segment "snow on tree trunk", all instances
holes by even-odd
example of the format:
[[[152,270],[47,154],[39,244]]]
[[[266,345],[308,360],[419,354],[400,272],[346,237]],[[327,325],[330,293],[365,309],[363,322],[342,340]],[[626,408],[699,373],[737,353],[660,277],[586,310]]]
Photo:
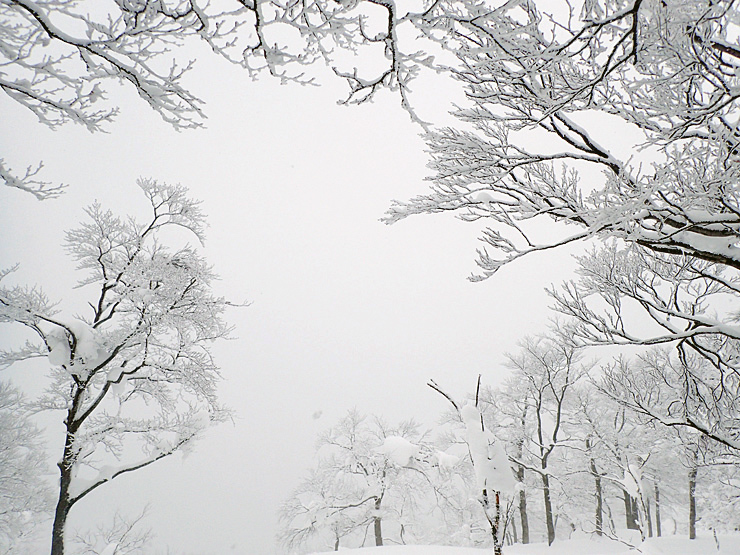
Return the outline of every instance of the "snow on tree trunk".
[[[502,555],[503,551],[503,532],[501,524],[501,511],[500,492],[494,492],[495,500],[494,523],[493,521],[492,532],[494,540],[494,555]]]
[[[82,395],[78,392],[73,399],[72,406],[67,413],[66,424],[67,430],[65,444],[62,459],[58,464],[60,472],[59,495],[55,510],[52,531],[52,540],[51,555],[64,555],[64,532],[68,515],[75,501],[70,495],[70,487],[74,470],[75,460],[77,456],[75,449],[75,432],[79,425],[75,423],[74,416],[77,411]]]
[[[527,504],[525,484],[525,471],[524,466],[518,464],[515,472],[519,490],[519,513],[522,531],[522,544],[529,544],[529,526],[527,512]],[[522,433],[522,437],[517,441],[517,448],[516,453],[517,459],[522,460],[524,449],[524,436]],[[527,406],[525,405],[520,418],[520,425],[522,430],[525,430],[526,422]]]
[[[466,405],[460,409],[460,415],[466,427],[466,439],[475,473],[478,490],[481,494],[481,503],[492,530],[492,535],[494,543],[494,553],[499,555],[502,551],[504,532],[501,522],[501,496],[512,497],[515,489],[514,477],[501,441],[497,441],[493,434],[485,429],[480,411],[476,406]]]
[[[511,496],[515,488],[515,483],[508,459],[501,442],[497,440],[491,432],[484,429],[480,412],[476,406],[466,405],[459,411],[466,427],[466,437],[475,472],[478,487],[480,491],[486,490],[500,492],[507,496]]]

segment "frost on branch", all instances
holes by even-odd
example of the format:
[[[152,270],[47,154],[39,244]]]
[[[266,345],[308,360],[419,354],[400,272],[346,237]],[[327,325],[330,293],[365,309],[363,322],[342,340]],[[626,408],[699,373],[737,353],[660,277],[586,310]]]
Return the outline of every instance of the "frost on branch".
[[[200,127],[205,117],[201,100],[184,82],[204,44],[213,53],[245,69],[253,78],[266,72],[284,83],[314,84],[326,68],[349,86],[345,104],[368,102],[380,90],[389,89],[399,94],[401,104],[415,120],[420,122],[409,99],[410,83],[423,67],[439,69],[433,55],[444,50],[447,35],[445,20],[456,11],[444,3],[426,0],[417,4],[415,11],[399,11],[394,2],[382,0],[296,2],[229,0],[202,2],[191,0],[98,2],[93,0],[6,0],[0,3],[0,90],[34,114],[40,123],[55,128],[70,121],[99,132],[117,116],[118,106],[108,100],[109,88],[120,84],[132,90],[164,120],[177,129]],[[0,164],[0,175],[7,185],[28,191],[40,198],[56,195],[60,188],[35,179],[35,170],[19,177]],[[421,41],[429,48],[420,51],[417,42]]]
[[[116,511],[109,523],[102,524],[84,533],[77,533],[74,539],[75,547],[82,553],[93,553],[103,555],[126,555],[144,552],[152,548],[149,544],[154,534],[151,529],[146,527],[144,523],[149,509],[148,505],[140,513],[133,516],[124,515]]]
[[[479,253],[480,279],[491,276],[503,265],[522,256],[593,236],[616,237],[661,253],[683,255],[740,269],[740,207],[738,203],[740,94],[740,34],[733,2],[599,0],[580,7],[568,2],[509,2],[495,9],[462,15],[449,31],[461,42],[457,51],[462,68],[454,73],[467,88],[469,105],[458,110],[460,129],[438,129],[428,135],[434,173],[431,193],[392,205],[385,219],[389,224],[412,214],[454,211],[464,220],[490,222]],[[544,228],[536,221],[547,220],[571,225]]]
[[[348,84],[344,104],[370,102],[380,90],[396,92],[402,106],[414,121],[429,129],[414,108],[412,82],[423,71],[446,73],[457,64],[456,55],[468,43],[467,25],[483,16],[486,8],[473,0],[446,2],[430,0],[399,4],[390,0],[263,2],[251,0],[216,0],[201,3],[194,0],[97,2],[93,0],[5,0],[0,6],[0,91],[33,113],[42,124],[54,128],[73,121],[94,132],[102,129],[117,116],[118,105],[107,97],[112,88],[120,85],[132,91],[177,130],[201,126],[205,117],[202,100],[186,84],[188,74],[207,47],[213,54],[245,69],[252,77],[267,73],[284,83],[317,84],[328,73]],[[60,188],[36,179],[34,169],[21,176],[0,165],[0,175],[8,185],[29,191],[41,198],[57,194]]]
[[[642,417],[674,429],[700,432],[715,452],[737,457],[740,451],[740,382],[737,372],[723,366],[717,367],[706,358],[687,349],[679,349],[674,353],[662,347],[655,347],[632,360],[622,357],[606,367],[599,388],[610,397]],[[732,348],[732,355],[737,356],[737,343]]]
[[[0,78],[0,88],[13,99],[32,111],[43,124],[54,127],[71,120],[95,132],[116,115],[117,108],[106,103],[105,82],[116,80],[130,84],[145,101],[167,121],[180,128],[197,126],[201,116],[200,101],[182,86],[181,79],[191,64],[178,65],[166,53],[190,35],[196,35],[204,26],[196,8],[188,2],[117,2],[106,9],[91,12],[89,3],[66,0],[50,0],[35,2],[28,0],[11,0],[0,4],[0,37],[3,57],[7,60]]]
[[[718,334],[734,341],[740,340],[740,329],[737,325],[737,314],[731,308],[739,293],[737,272],[733,269],[684,256],[671,256],[653,252],[635,245],[626,248],[613,241],[600,248],[594,248],[585,255],[577,257],[579,280],[566,282],[562,287],[549,291],[556,302],[554,309],[575,319],[574,337],[587,344],[654,344],[683,340],[700,352],[709,353]],[[642,315],[647,315],[654,327],[637,326],[635,313],[629,310],[634,306],[642,308]],[[633,330],[643,328],[639,334]],[[600,302],[590,303],[597,298]]]
[[[149,206],[149,217],[143,222],[120,217],[96,204],[86,209],[89,221],[67,233],[67,251],[77,260],[79,270],[85,273],[78,286],[89,295],[88,313],[75,318],[61,316],[39,289],[18,286],[0,288],[0,322],[23,324],[37,336],[40,342],[3,355],[6,364],[46,352],[51,368],[52,382],[46,393],[35,402],[40,408],[63,411],[66,437],[59,467],[61,477],[52,544],[54,553],[62,553],[64,523],[71,507],[93,490],[123,474],[137,470],[187,447],[209,424],[224,420],[229,414],[217,401],[216,386],[221,376],[209,349],[214,340],[228,336],[229,330],[222,317],[228,301],[214,295],[210,286],[216,275],[194,247],[188,245],[172,250],[157,240],[162,228],[180,228],[202,242],[205,221],[197,203],[189,198],[183,188],[142,180],[139,185]]]
[[[5,165],[4,160],[0,157],[0,178],[4,181],[5,185],[30,193],[40,200],[55,197],[60,195],[65,187],[64,185],[54,185],[46,181],[42,181],[37,177],[42,168],[42,164],[39,164],[36,168],[28,167],[25,171],[23,175],[16,175],[10,168]]]
[[[728,446],[737,446],[738,434],[730,423],[738,417],[738,385],[740,329],[737,324],[738,276],[734,269],[685,256],[674,256],[657,253],[635,245],[625,247],[613,241],[578,258],[580,278],[548,291],[555,301],[554,309],[570,318],[570,338],[583,345],[652,345],[675,349],[674,356],[663,350],[649,351],[632,360],[617,360],[610,367],[610,394],[637,412],[668,425],[690,427],[712,436],[715,440]],[[656,405],[652,399],[662,399]]]

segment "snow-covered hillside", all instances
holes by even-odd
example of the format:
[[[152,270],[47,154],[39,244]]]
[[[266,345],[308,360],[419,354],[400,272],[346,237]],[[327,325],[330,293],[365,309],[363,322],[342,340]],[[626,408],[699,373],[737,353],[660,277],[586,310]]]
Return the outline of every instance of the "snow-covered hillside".
[[[504,550],[504,555],[637,555],[641,553],[647,555],[740,555],[740,535],[719,535],[716,542],[712,536],[704,536],[691,540],[674,536],[649,539],[633,548],[624,543],[605,539],[598,541],[587,539],[578,539],[556,542],[550,547],[543,543],[507,546]],[[442,546],[405,545],[399,546],[369,547],[358,549],[340,549],[340,553],[358,555],[489,555],[493,550],[488,549]]]

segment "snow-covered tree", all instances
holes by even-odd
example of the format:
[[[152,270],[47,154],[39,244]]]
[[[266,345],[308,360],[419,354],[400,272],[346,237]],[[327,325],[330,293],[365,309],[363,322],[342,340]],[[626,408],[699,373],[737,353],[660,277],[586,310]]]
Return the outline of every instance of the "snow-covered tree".
[[[423,532],[424,504],[419,501],[430,493],[432,488],[425,473],[432,451],[418,425],[411,420],[392,427],[377,418],[370,418],[352,410],[334,426],[320,435],[318,442],[317,461],[309,475],[285,502],[281,510],[282,529],[279,536],[283,543],[292,548],[309,547],[313,540],[318,548],[331,546],[337,551],[340,546],[365,545],[371,536],[373,545],[382,545],[390,539],[396,543],[414,542]]]
[[[612,242],[577,258],[580,278],[550,291],[556,302],[554,309],[572,318],[574,339],[586,344],[629,344],[634,345],[671,344],[678,348],[672,369],[662,364],[664,371],[675,375],[669,380],[672,384],[681,373],[686,383],[696,381],[684,406],[683,424],[717,436],[718,440],[732,444],[737,442],[737,431],[732,423],[738,410],[737,353],[739,337],[733,306],[739,299],[734,271],[718,264],[709,263],[687,256],[663,255],[636,245],[625,247]],[[648,373],[662,372],[652,363],[653,370],[645,369]],[[681,371],[680,365],[693,368]]]
[[[709,467],[706,478],[697,490],[697,511],[701,516],[701,522],[705,527],[724,532],[737,531],[740,526],[740,464],[720,464]]]
[[[446,35],[443,20],[457,12],[457,7],[428,0],[403,8],[388,0],[268,2],[249,0],[119,0],[103,3],[93,0],[3,0],[0,5],[0,90],[32,112],[42,124],[54,127],[69,122],[79,123],[91,131],[100,130],[118,114],[118,104],[107,99],[112,87],[121,85],[131,90],[177,130],[202,126],[204,102],[185,84],[187,74],[199,57],[217,56],[245,69],[253,77],[266,73],[284,82],[315,84],[328,72],[349,84],[345,103],[364,103],[382,88],[397,92],[404,107],[417,120],[409,99],[409,84],[421,68],[435,64],[431,52]],[[0,177],[7,185],[23,189],[43,199],[58,194],[62,188],[41,180],[38,166],[19,174],[0,158]],[[429,46],[429,52],[419,48],[418,40]]]
[[[194,247],[187,245],[171,251],[158,240],[163,229],[185,229],[199,240],[203,238],[204,218],[197,202],[190,199],[183,188],[141,179],[139,185],[148,203],[149,215],[145,221],[121,217],[95,203],[85,211],[89,220],[66,234],[66,248],[84,274],[77,286],[89,296],[88,315],[83,315],[84,306],[73,316],[61,313],[37,286],[5,286],[0,289],[0,322],[22,325],[37,338],[16,350],[3,352],[1,362],[5,365],[35,357],[46,357],[51,368],[51,383],[45,394],[35,401],[37,408],[62,412],[65,433],[60,440],[59,487],[52,534],[52,554],[64,553],[65,525],[70,510],[87,495],[109,481],[142,468],[183,449],[212,422],[222,421],[227,414],[219,404],[215,392],[220,373],[209,351],[212,341],[227,336],[229,329],[222,316],[228,302],[214,295],[210,286],[216,275]]]
[[[447,23],[460,65],[451,71],[466,88],[469,103],[458,110],[459,127],[432,130],[427,136],[432,158],[432,191],[405,202],[395,202],[385,217],[389,224],[414,214],[450,212],[484,227],[475,280],[486,279],[506,264],[520,257],[569,244],[596,239],[613,241],[580,260],[583,281],[554,292],[556,309],[576,319],[575,339],[585,343],[670,344],[679,347],[678,360],[691,355],[705,360],[686,375],[688,403],[676,402],[670,410],[684,410],[680,419],[670,418],[671,425],[693,427],[731,448],[736,446],[737,346],[740,335],[736,319],[740,262],[739,159],[740,16],[733,0],[596,0],[584,2],[529,0],[521,2],[485,2]]]
[[[490,276],[506,263],[525,255],[592,237],[615,237],[656,251],[723,265],[734,272],[740,269],[740,210],[738,190],[740,19],[734,0],[591,0],[583,2],[528,0],[519,2],[480,2],[449,23],[461,67],[453,72],[466,87],[470,106],[459,109],[460,129],[441,129],[429,134],[434,183],[430,193],[392,206],[386,219],[389,224],[412,214],[456,211],[463,220],[491,222],[482,237],[485,247],[479,251],[480,280]],[[571,225],[540,224],[542,219]]]
[[[44,477],[47,471],[46,458],[38,429],[31,420],[26,403],[19,389],[7,382],[0,382],[0,553],[12,554],[16,542],[34,531],[39,521],[51,514],[52,504],[52,492]]]
[[[428,385],[441,394],[451,403],[464,427],[464,438],[474,475],[473,491],[482,508],[486,520],[489,525],[495,555],[502,555],[506,534],[506,528],[509,518],[510,509],[513,505],[516,483],[510,462],[505,450],[504,441],[487,428],[481,409],[481,384],[479,376],[474,402],[459,404],[431,380]]]
[[[740,386],[736,372],[723,372],[705,358],[694,353],[679,350],[673,351],[662,348],[654,348],[633,359],[621,358],[606,368],[601,386],[603,391],[631,410],[648,419],[670,427],[691,428],[706,436],[718,449],[739,455]]]
[[[127,517],[116,511],[109,523],[100,523],[92,530],[77,534],[74,539],[74,552],[80,555],[134,555],[146,552],[153,535],[152,530],[146,527],[143,523],[149,508],[145,507],[140,513],[131,517]]]
[[[672,430],[672,436],[675,440],[673,448],[680,456],[680,465],[686,469],[688,480],[686,487],[688,502],[689,537],[693,539],[696,535],[697,511],[697,499],[702,495],[700,482],[713,484],[714,491],[727,501],[727,492],[733,489],[730,483],[721,488],[710,476],[724,468],[730,468],[740,463],[740,451],[737,447],[738,395],[736,374],[723,376],[709,360],[695,353],[655,347],[631,360],[623,358],[606,367],[600,385],[601,391],[612,397],[645,422]]]
[[[652,537],[654,528],[659,536],[660,501],[654,493],[663,491],[664,515],[671,512],[668,506],[678,504],[677,488],[684,485],[683,474],[674,471],[679,465],[672,432],[628,409],[604,393],[592,383],[587,383],[578,389],[577,409],[568,428],[578,443],[573,449],[574,459],[581,468],[588,469],[589,482],[593,485],[586,489],[590,498],[586,506],[591,509],[595,498],[595,512],[583,519],[584,530],[612,536],[617,533],[616,514],[619,505],[627,529],[639,530],[644,537]]]
[[[588,370],[579,362],[580,354],[573,345],[556,336],[529,337],[522,341],[518,352],[509,356],[509,367],[514,370],[514,378],[526,384],[525,397],[529,406],[528,415],[533,420],[532,433],[527,444],[527,458],[535,463],[527,467],[540,476],[543,495],[548,544],[552,544],[555,538],[555,522],[552,495],[552,470],[549,466],[551,458],[556,451],[563,448],[568,437],[564,430],[564,423],[575,393],[575,386]],[[525,466],[525,461],[519,460],[517,464]]]
[[[483,235],[484,248],[479,251],[480,280],[493,275],[501,266],[524,255],[591,238],[612,239],[607,245],[579,258],[581,279],[551,292],[556,301],[555,309],[575,320],[574,338],[586,344],[673,344],[696,353],[709,363],[692,393],[713,415],[687,413],[682,422],[737,447],[736,415],[738,362],[737,347],[740,335],[735,313],[740,294],[740,209],[738,188],[740,25],[737,8],[732,1],[656,0],[598,0],[581,3],[532,1],[507,3],[456,22],[450,32],[459,38],[458,56],[463,67],[454,74],[466,85],[471,106],[457,112],[466,128],[438,130],[428,135],[435,173],[432,193],[393,206],[386,218],[391,223],[412,214],[453,211],[466,221],[492,222]]]
[[[530,542],[530,522],[527,498],[528,488],[528,478],[531,474],[527,469],[530,461],[525,455],[534,436],[530,408],[529,384],[519,376],[514,375],[505,380],[502,386],[494,389],[484,387],[480,394],[480,405],[486,423],[496,436],[507,444],[507,451],[512,462],[517,483],[517,501],[521,534],[521,543],[526,544]],[[511,521],[515,536],[517,536],[515,521]]]

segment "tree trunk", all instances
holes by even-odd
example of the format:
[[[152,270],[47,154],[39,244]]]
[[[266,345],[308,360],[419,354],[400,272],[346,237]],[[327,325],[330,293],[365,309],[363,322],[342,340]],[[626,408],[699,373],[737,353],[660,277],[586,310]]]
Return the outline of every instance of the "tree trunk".
[[[645,498],[644,505],[645,514],[648,531],[648,537],[653,537],[653,531],[652,520],[651,516],[649,499]]]
[[[689,481],[689,539],[696,539],[696,522],[697,518],[696,511],[696,504],[695,495],[697,472],[698,470],[696,465],[690,469],[688,477]]]
[[[381,516],[380,518],[379,513],[381,506],[381,498],[377,497],[375,501],[375,507],[376,515],[374,518],[374,524],[375,546],[382,546],[383,544],[382,532],[381,521]]]
[[[527,511],[527,505],[526,492],[523,486],[524,484],[524,468],[520,465],[516,472],[517,481],[522,484],[522,486],[519,492],[519,513],[521,524],[521,540],[522,544],[529,544],[529,531]]]
[[[511,518],[510,523],[511,523],[511,527],[513,539],[513,544],[519,543],[518,542],[518,533],[515,518]]]
[[[595,531],[598,536],[602,536],[603,532],[603,494],[601,476],[599,473],[594,459],[590,457],[590,470],[595,482],[595,497],[596,501],[595,516]],[[586,446],[587,450],[591,448],[591,444],[589,439],[586,439]]]
[[[491,528],[491,532],[493,541],[494,555],[502,555],[503,551],[503,546],[504,534],[501,528],[501,517],[500,492],[496,491],[492,492],[494,496],[494,503],[492,508],[489,493],[487,489],[482,490],[481,502],[484,512]]]
[[[623,496],[625,515],[625,523],[627,529],[633,529],[631,519],[632,512],[631,507],[631,500],[629,495],[627,491],[623,489]]]
[[[65,489],[63,486],[60,490],[60,497],[56,506],[55,514],[52,531],[51,555],[64,555],[64,530],[66,523],[67,517],[70,507]]]
[[[626,524],[627,529],[634,530],[639,530],[639,518],[637,512],[637,503],[636,499],[632,498],[626,490],[623,490],[623,495],[625,508]]]
[[[654,485],[655,499],[655,511],[656,527],[656,531],[657,537],[661,537],[661,527],[660,504],[660,498],[659,487],[656,481]]]
[[[595,529],[597,536],[602,536],[603,532],[603,493],[601,480],[601,476],[597,474],[595,477],[595,491],[596,497],[595,520]]]
[[[74,435],[68,428],[62,460],[57,464],[60,470],[59,491],[58,501],[55,510],[52,531],[51,555],[64,555],[64,531],[68,514],[74,502],[70,500],[69,493],[69,489],[71,482],[75,456],[73,451]]]
[[[549,477],[545,472],[542,476],[543,488],[544,505],[546,518],[548,545],[552,545],[555,538],[555,528],[553,520],[552,507],[550,495]],[[546,468],[542,469],[546,471]]]
[[[500,529],[501,525],[501,517],[500,494],[497,490],[495,493],[494,491],[495,499],[495,513],[493,530],[494,538],[494,555],[503,555],[503,535]]]
[[[529,536],[529,530],[527,510],[527,504],[526,493],[524,485],[525,475],[525,470],[522,465],[518,465],[515,473],[517,481],[521,484],[519,492],[519,513],[521,525],[521,532],[522,544],[528,544],[530,539]],[[526,403],[522,409],[520,420],[521,432],[521,436],[517,443],[517,458],[522,461],[526,423],[526,418],[528,410]]]

